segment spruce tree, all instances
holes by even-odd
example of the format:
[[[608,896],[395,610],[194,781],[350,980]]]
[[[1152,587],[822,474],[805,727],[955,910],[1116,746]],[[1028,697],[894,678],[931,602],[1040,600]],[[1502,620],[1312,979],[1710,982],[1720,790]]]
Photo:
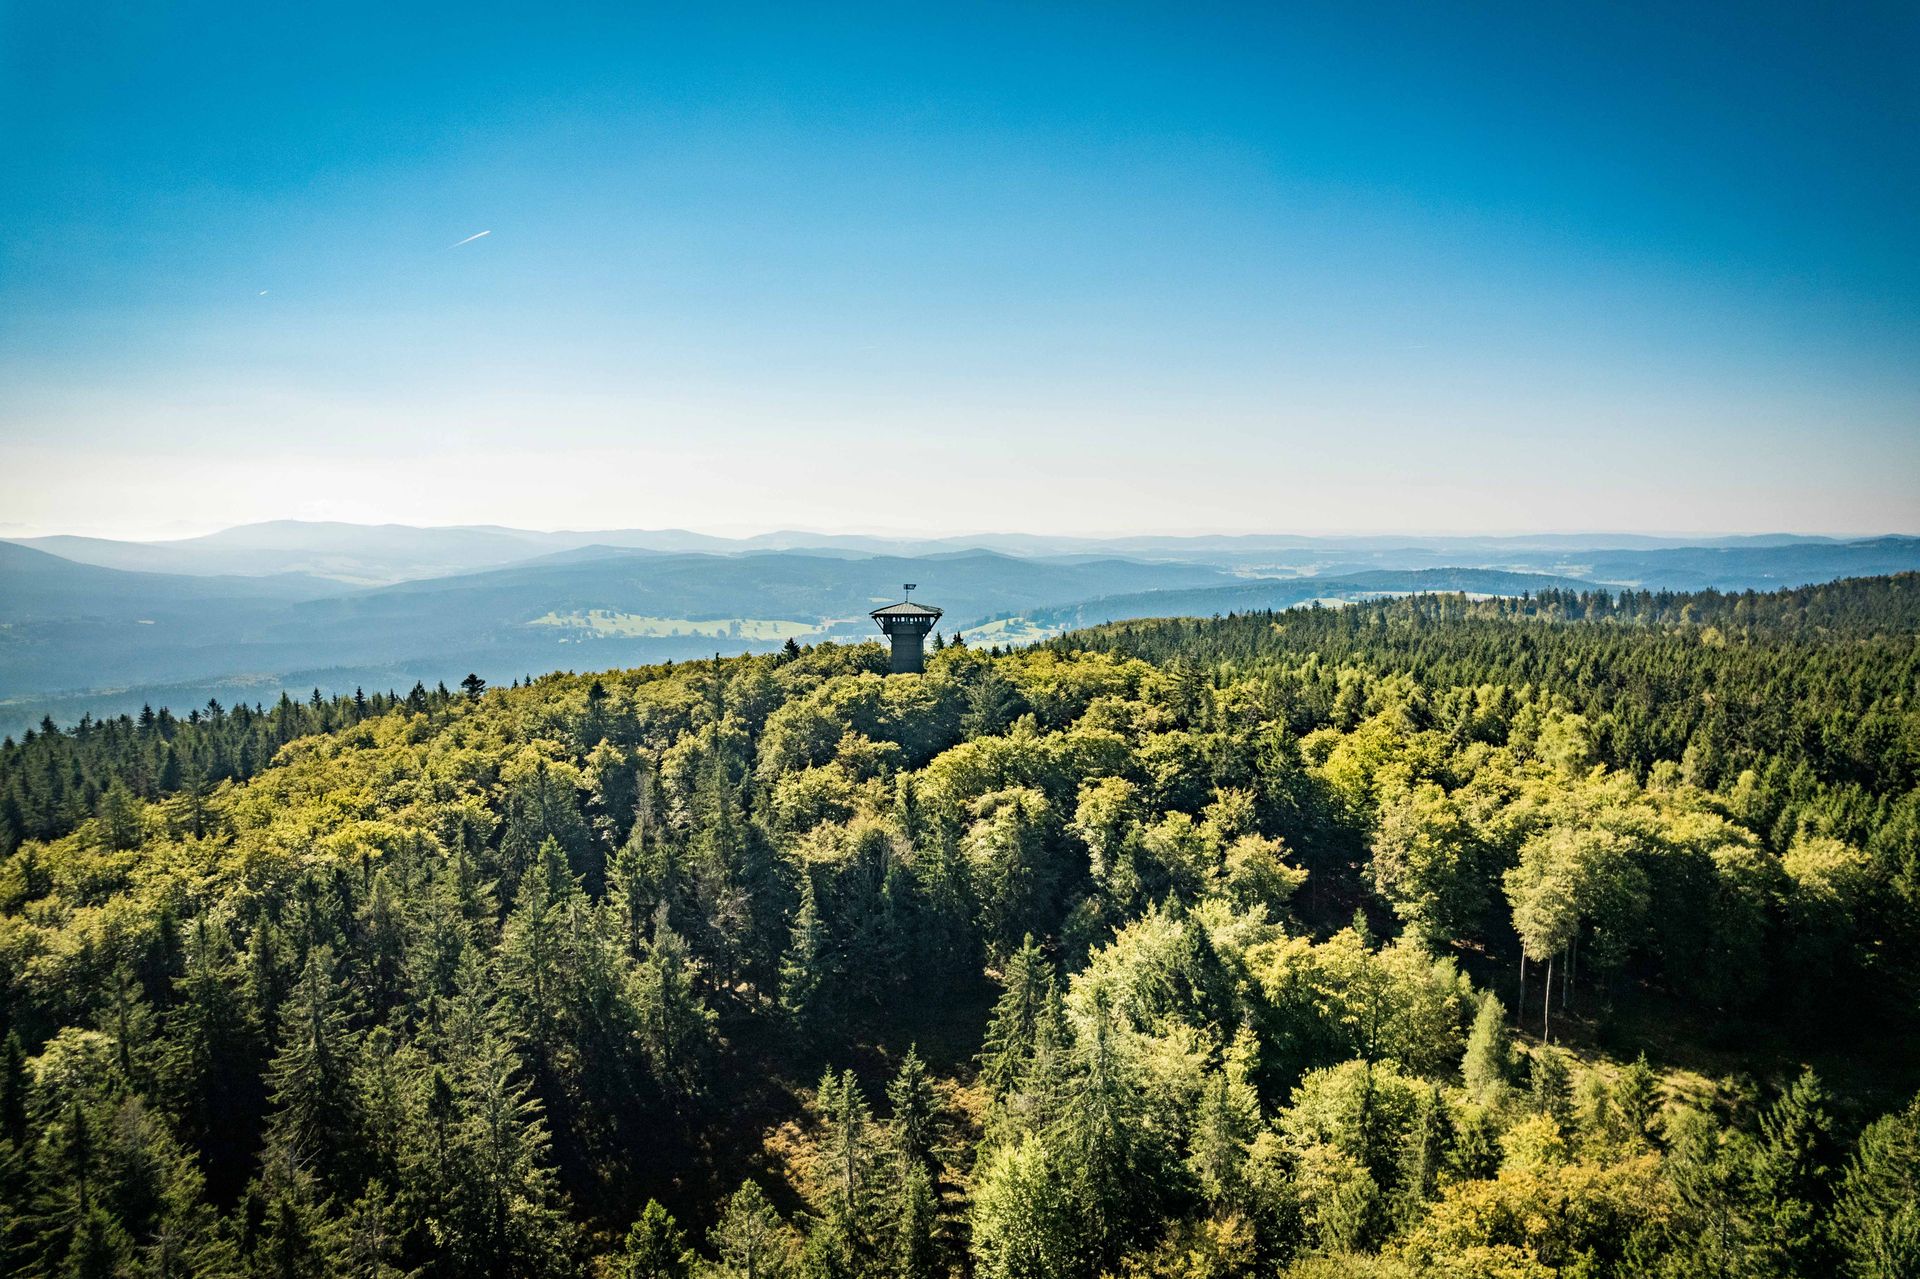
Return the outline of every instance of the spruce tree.
[[[269,1147],[318,1176],[330,1192],[345,1193],[357,1189],[360,1127],[359,1102],[352,1075],[358,1047],[348,1028],[344,993],[334,977],[332,952],[325,946],[314,947],[283,1011],[280,1044],[269,1070],[273,1109],[268,1128]]]
[[[1643,1052],[1622,1070],[1613,1098],[1622,1126],[1631,1142],[1642,1142],[1649,1136],[1659,1108],[1659,1080]]]
[[[28,1132],[28,1112],[29,1080],[25,1062],[25,1052],[17,1030],[10,1030],[0,1048],[0,1134],[16,1152],[26,1143]]]
[[[938,1267],[938,1251],[935,1236],[937,1209],[931,1178],[925,1166],[915,1163],[906,1166],[900,1185],[896,1188],[892,1215],[891,1264],[894,1279],[933,1279]]]
[[[872,1250],[871,1210],[875,1189],[875,1150],[870,1109],[855,1075],[850,1069],[837,1077],[829,1069],[819,1085],[816,1102],[822,1121],[815,1202],[830,1240],[829,1252],[848,1273],[858,1273]]]
[[[1493,1177],[1497,1172],[1503,1156],[1499,1141],[1500,1133],[1499,1125],[1484,1107],[1468,1106],[1456,1118],[1454,1140],[1448,1159],[1448,1167],[1459,1180],[1481,1180]]]
[[[1682,1275],[1725,1275],[1746,1272],[1739,1262],[1738,1220],[1734,1205],[1738,1168],[1717,1121],[1705,1111],[1687,1106],[1670,1115],[1665,1126],[1669,1155],[1664,1169],[1678,1206],[1672,1251],[1686,1258],[1689,1269],[1681,1269]]]
[[[563,1009],[563,887],[555,882],[556,874],[564,877],[557,840],[545,839],[520,880],[513,907],[504,924],[499,952],[502,984],[535,1068],[544,1074],[552,1070],[560,1044]]]
[[[1008,958],[1002,976],[1003,991],[992,1011],[982,1042],[980,1077],[994,1095],[1003,1095],[1015,1083],[1033,1049],[1035,1026],[1052,979],[1051,971],[1030,933]]]
[[[289,987],[289,962],[284,934],[270,918],[262,916],[251,931],[241,977],[242,993],[247,1006],[247,1014],[259,1034],[270,1043],[278,1038],[281,1007]]]
[[[328,1273],[341,1279],[414,1279],[401,1265],[404,1244],[402,1216],[382,1183],[376,1181],[347,1209],[334,1234]]]
[[[983,1279],[1024,1279],[1041,1276],[1075,1279],[1096,1274],[1074,1187],[1077,1178],[1071,1164],[1042,1137],[1029,1135],[989,1151],[983,1158],[970,1204],[970,1244],[977,1274]]]
[[[128,1273],[126,1268],[133,1254],[132,1239],[111,1212],[97,1204],[86,1209],[73,1232],[72,1240],[60,1271],[61,1279],[119,1279]]]
[[[1142,1122],[1138,1078],[1105,989],[1096,986],[1084,1033],[1075,1043],[1075,1067],[1080,1086],[1079,1096],[1065,1117],[1063,1137],[1074,1173],[1089,1253],[1102,1266],[1113,1266],[1127,1243],[1157,1218],[1155,1154],[1148,1144],[1156,1135]]]
[[[1049,971],[1034,1028],[1031,1052],[1018,1075],[1006,1118],[1018,1129],[1040,1133],[1058,1130],[1078,1096],[1074,1057],[1075,1042],[1059,985]]]
[[[686,1279],[694,1259],[684,1235],[672,1215],[656,1200],[650,1199],[628,1231],[614,1271],[616,1279]]]
[[[405,965],[408,923],[391,875],[385,868],[375,872],[371,887],[356,916],[354,936],[354,989],[373,1020],[384,1020],[390,1011],[399,1006],[405,994]]]
[[[792,1234],[757,1184],[747,1180],[727,1202],[707,1241],[716,1258],[714,1273],[717,1279],[787,1279],[792,1274],[795,1255]]]
[[[716,1016],[696,990],[693,961],[685,942],[668,926],[666,905],[656,908],[652,938],[631,979],[640,1040],[656,1080],[668,1094],[687,1095],[697,1087],[701,1069],[713,1039]]]
[[[1202,1086],[1199,1106],[1193,1121],[1186,1164],[1205,1199],[1218,1211],[1229,1211],[1244,1204],[1246,1184],[1245,1168],[1249,1145],[1259,1126],[1258,1102],[1244,1084],[1237,1087],[1226,1071],[1215,1071]]]
[[[113,1041],[115,1062],[126,1085],[138,1091],[151,1091],[151,1067],[154,1054],[154,1017],[132,965],[123,961],[115,966],[107,980],[107,1005],[100,1013],[100,1027]]]
[[[1572,1092],[1570,1072],[1566,1057],[1561,1050],[1545,1043],[1534,1046],[1530,1053],[1529,1094],[1533,1109],[1551,1118],[1564,1130],[1572,1119]]]
[[[250,1274],[267,1279],[331,1279],[339,1235],[337,1224],[328,1217],[323,1191],[292,1150],[282,1149],[268,1151],[263,1177],[250,1193],[249,1202],[243,1209],[243,1219],[251,1227],[242,1240]]]
[[[1497,1105],[1504,1097],[1510,1082],[1513,1066],[1512,1036],[1506,1022],[1504,1008],[1494,995],[1485,994],[1480,997],[1462,1062],[1463,1083],[1471,1097],[1481,1105]]]
[[[1766,1273],[1809,1279],[1830,1273],[1831,1257],[1826,1233],[1827,1215],[1832,1202],[1838,1153],[1827,1108],[1827,1093],[1811,1070],[1802,1073],[1779,1100],[1762,1116],[1760,1136],[1752,1151],[1747,1172],[1752,1230],[1751,1246],[1757,1263]]]
[[[1425,1212],[1427,1203],[1438,1195],[1443,1171],[1451,1161],[1455,1139],[1455,1130],[1448,1104],[1438,1085],[1430,1084],[1420,1095],[1417,1108],[1400,1156],[1395,1182],[1404,1218],[1415,1221]]]
[[[891,1111],[890,1134],[897,1161],[904,1171],[905,1165],[919,1165],[931,1174],[937,1170],[938,1162],[934,1154],[936,1098],[925,1065],[914,1046],[910,1046],[887,1090],[887,1098]]]
[[[602,903],[612,918],[614,928],[628,957],[637,959],[641,954],[647,935],[647,927],[659,899],[649,871],[644,825],[637,821],[609,863],[607,891]]]
[[[109,785],[100,799],[98,812],[102,844],[108,849],[116,851],[132,850],[140,845],[143,832],[142,812],[132,792],[120,778],[116,777]]]
[[[789,943],[781,960],[779,975],[779,1003],[781,1011],[791,1026],[805,1038],[824,1031],[826,984],[826,934],[819,915],[812,873],[803,865],[800,875],[800,900],[791,926]]]
[[[264,1100],[260,1078],[264,1045],[240,984],[240,976],[225,929],[201,915],[189,933],[185,970],[175,983],[175,1004],[166,1017],[166,1034],[160,1048],[160,1093],[179,1120],[183,1136],[199,1149],[218,1198],[225,1200],[238,1190],[255,1140]]]
[[[1832,1223],[1832,1233],[1851,1279],[1909,1279],[1920,1274],[1920,1097],[1902,1110],[1876,1120],[1862,1132],[1841,1180]]]
[[[458,1097],[451,1155],[450,1202],[447,1242],[451,1273],[501,1279],[567,1274],[575,1267],[579,1241],[576,1228],[566,1216],[551,1159],[551,1141],[540,1106],[526,1084],[517,1079],[515,1064],[503,1045],[486,1045],[468,1069]]]

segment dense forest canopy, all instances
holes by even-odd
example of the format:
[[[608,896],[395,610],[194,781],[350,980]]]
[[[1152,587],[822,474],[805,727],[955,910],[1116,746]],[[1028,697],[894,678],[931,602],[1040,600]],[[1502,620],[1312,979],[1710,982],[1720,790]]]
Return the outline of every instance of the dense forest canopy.
[[[1920,1103],[1913,1041],[1920,962],[1920,599],[1908,574],[1761,596],[1550,594],[1514,601],[1430,595],[1336,609],[1120,624],[1015,653],[940,642],[924,676],[887,676],[879,645],[790,645],[781,653],[522,682],[45,725],[0,750],[0,1269],[25,1275],[1180,1276],[1909,1276],[1920,1272]]]

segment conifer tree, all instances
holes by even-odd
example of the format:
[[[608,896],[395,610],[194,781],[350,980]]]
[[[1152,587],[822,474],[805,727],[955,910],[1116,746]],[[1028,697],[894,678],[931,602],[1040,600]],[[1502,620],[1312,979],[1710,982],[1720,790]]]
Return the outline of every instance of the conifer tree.
[[[1030,933],[1008,958],[1002,976],[1002,993],[992,1011],[980,1051],[981,1079],[995,1095],[1002,1095],[1015,1083],[1033,1050],[1036,1024],[1052,980],[1051,970]]]
[[[346,1024],[345,996],[334,975],[332,951],[326,946],[315,946],[283,1012],[280,1045],[268,1072],[274,1109],[268,1128],[269,1143],[282,1157],[312,1170],[330,1191],[343,1194],[355,1188],[359,1156],[360,1114],[352,1073],[358,1048]]]
[[[553,882],[561,860],[558,842],[549,837],[527,867],[503,929],[499,954],[502,983],[531,1058],[539,1072],[551,1072],[559,1046],[562,1016],[563,888]]]
[[[640,1040],[656,1079],[668,1093],[684,1095],[696,1088],[701,1066],[713,1038],[716,1016],[696,990],[693,962],[686,944],[667,924],[667,908],[663,902],[655,911],[652,937],[645,956],[632,975],[633,1003],[637,1014]]]
[[[416,1059],[410,1049],[398,1043],[391,1026],[376,1025],[361,1037],[361,1049],[354,1067],[353,1084],[361,1125],[361,1165],[364,1175],[387,1185],[396,1184],[406,1156],[405,1143],[413,1113]]]
[[[903,1176],[906,1165],[919,1165],[931,1175],[939,1166],[934,1151],[937,1100],[924,1063],[918,1054],[916,1046],[910,1046],[887,1090],[887,1098],[891,1111],[890,1132],[893,1149]]]
[[[86,1209],[74,1230],[72,1240],[60,1272],[64,1279],[118,1279],[127,1273],[126,1268],[133,1254],[132,1242],[125,1230],[109,1210],[97,1204]]]
[[[1687,1107],[1671,1115],[1665,1129],[1670,1153],[1666,1171],[1679,1206],[1678,1234],[1692,1269],[1681,1272],[1704,1276],[1744,1273],[1735,1200],[1739,1172],[1738,1147],[1730,1150],[1715,1119],[1703,1110]]]
[[[1548,1044],[1534,1046],[1530,1054],[1529,1092],[1531,1104],[1536,1111],[1551,1118],[1563,1129],[1570,1123],[1572,1116],[1572,1094],[1570,1073],[1565,1054]]]
[[[977,1274],[983,1279],[1031,1279],[1042,1276],[1076,1279],[1096,1273],[1090,1247],[1074,1197],[1074,1172],[1045,1139],[1030,1134],[988,1153],[977,1179],[971,1203],[971,1249]]]
[[[969,739],[1003,734],[1021,712],[1020,697],[1012,683],[993,666],[988,666],[970,682],[967,694],[967,705],[960,724],[962,736]]]
[[[613,920],[615,930],[629,958],[639,958],[648,934],[648,924],[654,913],[654,906],[665,903],[658,895],[647,865],[649,859],[643,824],[637,821],[609,863],[607,891],[603,901]]]
[[[113,1039],[115,1061],[126,1084],[137,1091],[149,1091],[151,1086],[151,1065],[154,1047],[154,1016],[131,964],[121,961],[110,973],[107,984],[107,1003],[100,1016],[101,1029]]]
[[[787,1279],[792,1273],[795,1255],[792,1234],[756,1183],[747,1181],[732,1195],[707,1240],[716,1257],[714,1272],[718,1279]]]
[[[932,1279],[937,1272],[938,1252],[935,1234],[937,1211],[931,1176],[923,1164],[911,1163],[906,1165],[900,1184],[895,1191],[892,1217],[891,1266],[894,1279]]]
[[[1419,1096],[1413,1121],[1409,1127],[1395,1178],[1396,1189],[1406,1219],[1417,1219],[1439,1192],[1442,1173],[1451,1161],[1455,1132],[1448,1104],[1438,1085],[1430,1084]]]
[[[236,1190],[256,1133],[264,1098],[260,1086],[262,1043],[239,983],[239,975],[226,931],[202,915],[190,930],[184,971],[175,983],[175,1004],[166,1017],[166,1036],[160,1048],[161,1094],[178,1118],[183,1135],[200,1150],[217,1196],[224,1199]]]
[[[1920,1149],[1920,1097],[1901,1110],[1874,1121],[1862,1133],[1841,1179],[1831,1231],[1851,1279],[1907,1279],[1920,1273]]]
[[[573,1268],[578,1241],[576,1229],[564,1213],[550,1158],[550,1139],[540,1107],[525,1083],[516,1080],[513,1061],[503,1047],[490,1044],[466,1072],[460,1093],[451,1159],[450,1210],[445,1237],[449,1273],[498,1279],[565,1274]]]
[[[1147,1148],[1149,1133],[1140,1123],[1137,1075],[1104,989],[1096,987],[1092,1006],[1087,1010],[1085,1031],[1076,1041],[1076,1073],[1081,1087],[1077,1101],[1065,1116],[1064,1149],[1070,1155],[1088,1250],[1103,1267],[1113,1265],[1126,1243],[1154,1219],[1156,1182],[1155,1153]]]
[[[330,1279],[330,1267],[338,1237],[337,1225],[328,1217],[323,1192],[291,1149],[269,1147],[260,1179],[251,1187],[242,1209],[242,1250],[249,1274],[278,1279]]]
[[[1244,1083],[1237,1086],[1224,1069],[1213,1073],[1203,1086],[1199,1107],[1194,1117],[1186,1164],[1206,1200],[1218,1210],[1230,1210],[1244,1203],[1246,1184],[1245,1168],[1249,1144],[1259,1128],[1258,1102]]]
[[[672,1215],[656,1200],[650,1199],[627,1233],[615,1271],[616,1279],[687,1279],[694,1258],[683,1233]]]
[[[336,1228],[329,1273],[345,1279],[411,1279],[410,1273],[401,1268],[403,1246],[401,1214],[381,1182],[375,1181],[348,1209]]]
[[[93,1135],[93,1125],[86,1111],[76,1099],[67,1107],[63,1129],[49,1135],[54,1155],[56,1180],[66,1188],[73,1206],[83,1213],[90,1207],[95,1186],[98,1154]]]
[[[837,1077],[829,1070],[823,1077],[815,1100],[822,1119],[816,1203],[827,1236],[826,1251],[846,1273],[857,1273],[872,1252],[871,1210],[875,1191],[875,1151],[870,1110],[855,1074],[849,1069]]]
[[[826,935],[819,913],[812,874],[803,865],[800,875],[800,900],[791,926],[789,943],[780,963],[779,1002],[781,1010],[793,1028],[805,1037],[823,1030],[825,994]]]
[[[1831,1259],[1826,1236],[1827,1213],[1832,1203],[1838,1156],[1824,1088],[1810,1070],[1803,1073],[1762,1117],[1760,1137],[1753,1149],[1747,1174],[1752,1216],[1752,1246],[1757,1263],[1764,1272],[1807,1279],[1830,1273]]]
[[[17,1030],[10,1030],[0,1045],[0,1136],[16,1151],[25,1145],[28,1134],[28,1107],[29,1081],[25,1061],[25,1052]]]
[[[116,777],[109,785],[101,797],[98,810],[102,842],[108,850],[123,851],[138,847],[142,838],[142,813],[135,797],[124,781]]]
[[[269,1043],[278,1040],[281,1007],[290,985],[290,966],[283,932],[269,917],[261,916],[249,935],[241,982],[248,1016],[257,1032]]]
[[[1504,1096],[1510,1083],[1513,1065],[1512,1039],[1500,1001],[1489,993],[1480,998],[1462,1062],[1463,1082],[1470,1096],[1481,1105],[1497,1105]]]
[[[532,771],[511,784],[505,799],[505,822],[500,844],[502,891],[517,896],[520,876],[524,875],[533,861],[553,856],[545,846],[551,840],[570,872],[597,884],[602,868],[593,862],[591,835],[582,816],[575,791],[542,760]]]
[[[374,1020],[382,1020],[404,997],[407,922],[396,890],[387,869],[376,871],[372,884],[356,916],[354,939],[354,988]]]
[[[1631,1142],[1642,1142],[1649,1136],[1659,1107],[1659,1081],[1643,1052],[1622,1070],[1613,1098],[1622,1126]]]

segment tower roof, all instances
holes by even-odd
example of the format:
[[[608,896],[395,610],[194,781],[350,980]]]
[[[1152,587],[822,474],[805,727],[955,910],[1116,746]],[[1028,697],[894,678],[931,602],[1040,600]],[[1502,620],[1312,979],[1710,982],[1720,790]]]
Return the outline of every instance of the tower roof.
[[[942,616],[942,610],[909,601],[904,601],[873,610],[870,616],[877,620],[888,618],[926,618],[937,619]]]

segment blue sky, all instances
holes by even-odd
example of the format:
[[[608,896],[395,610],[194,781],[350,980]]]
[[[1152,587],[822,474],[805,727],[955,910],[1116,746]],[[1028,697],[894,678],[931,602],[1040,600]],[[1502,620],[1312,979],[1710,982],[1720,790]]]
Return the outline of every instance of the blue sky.
[[[1074,531],[1920,530],[1920,11],[1911,6],[1323,5],[430,6],[72,5],[12,0],[0,21],[0,525],[145,537],[277,517],[587,526]]]

